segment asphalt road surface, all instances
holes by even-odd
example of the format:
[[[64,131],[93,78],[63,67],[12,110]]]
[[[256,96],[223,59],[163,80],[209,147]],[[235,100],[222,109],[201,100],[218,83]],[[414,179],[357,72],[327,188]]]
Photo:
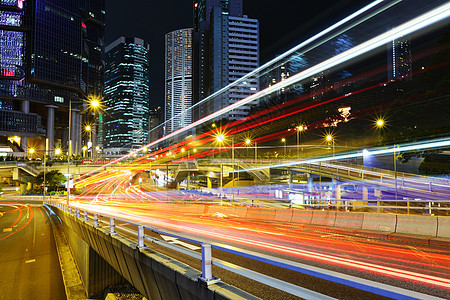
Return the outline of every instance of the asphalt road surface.
[[[53,234],[51,224],[45,209],[41,206],[33,206],[25,203],[5,202],[0,202],[0,299],[66,299],[65,290]]]

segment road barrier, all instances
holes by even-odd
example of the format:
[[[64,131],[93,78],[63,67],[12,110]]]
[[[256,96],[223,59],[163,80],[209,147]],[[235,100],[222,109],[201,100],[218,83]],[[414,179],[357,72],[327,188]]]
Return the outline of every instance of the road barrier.
[[[109,219],[109,223],[98,219],[98,212],[82,210],[76,207],[46,200],[43,204],[52,206],[63,223],[65,230],[70,235],[69,239],[74,240],[75,235],[80,238],[120,274],[131,283],[142,293],[150,298],[185,299],[233,299],[238,298],[253,299],[253,296],[221,282],[220,288],[214,286],[219,280],[212,275],[212,265],[219,267],[304,299],[333,299],[333,298],[269,276],[217,259],[213,259],[211,255],[211,247],[215,249],[287,269],[391,298],[415,298],[419,299],[431,296],[420,293],[364,279],[271,256],[221,244],[207,243],[189,238],[148,225],[141,224],[118,218],[112,215],[101,214],[102,217]],[[201,260],[203,269],[201,273],[182,263],[154,251],[149,250],[145,245],[146,239],[152,242]],[[147,238],[144,229],[202,246],[202,254],[152,237]],[[336,217],[335,212],[319,212],[316,216],[316,220],[328,222]],[[136,241],[130,240],[129,236],[124,236],[117,232],[115,223],[126,223],[119,231],[136,237]],[[85,258],[85,263],[93,260]],[[239,210],[244,211],[240,206],[235,208]],[[95,265],[87,268],[96,268]],[[136,230],[130,229],[136,226]]]
[[[351,214],[344,212],[336,212],[335,222],[334,226],[355,229],[362,229],[362,227],[364,219],[364,213],[349,213]]]

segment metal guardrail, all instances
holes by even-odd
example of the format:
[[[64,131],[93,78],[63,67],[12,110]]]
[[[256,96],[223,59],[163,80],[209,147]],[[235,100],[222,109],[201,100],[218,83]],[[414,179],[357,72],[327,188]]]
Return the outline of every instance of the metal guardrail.
[[[136,231],[131,230],[127,226],[119,229],[137,237],[137,247],[141,248],[145,247],[145,239],[202,261],[202,276],[197,279],[205,284],[211,284],[221,280],[212,275],[212,264],[219,267],[248,278],[299,297],[306,299],[335,299],[333,298],[301,287],[218,259],[213,259],[211,255],[211,248],[223,251],[232,254],[312,276],[376,294],[397,299],[442,299],[425,294],[369,280],[363,279],[353,276],[275,257],[247,250],[216,243],[208,243],[136,222],[132,222],[128,220],[117,218],[113,215],[100,213],[93,211],[84,210],[82,215],[80,208],[47,200],[43,204],[54,206],[88,223],[90,218],[89,213],[92,217],[94,227],[99,227],[99,216],[109,218],[109,228],[110,234],[117,234],[115,220],[131,225],[136,226]],[[145,236],[144,229],[160,234],[162,234],[192,243],[201,245],[202,251],[200,258],[200,253],[187,249],[150,237]]]

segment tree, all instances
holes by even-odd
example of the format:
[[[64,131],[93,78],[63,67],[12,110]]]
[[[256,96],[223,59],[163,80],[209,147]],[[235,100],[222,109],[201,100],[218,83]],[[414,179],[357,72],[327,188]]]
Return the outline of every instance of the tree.
[[[61,184],[67,181],[66,177],[59,171],[57,170],[51,170],[51,171],[45,173],[45,184],[48,188],[48,191],[52,191],[57,189]],[[36,185],[43,186],[44,184],[44,174],[42,171],[34,180]]]

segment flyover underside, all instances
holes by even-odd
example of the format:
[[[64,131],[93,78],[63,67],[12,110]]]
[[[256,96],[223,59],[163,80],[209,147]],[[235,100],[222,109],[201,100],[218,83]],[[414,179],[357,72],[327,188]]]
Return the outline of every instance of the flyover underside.
[[[227,284],[220,282],[206,286],[198,281],[201,272],[171,258],[147,248],[137,248],[137,243],[127,238],[115,234],[104,228],[97,227],[91,222],[86,222],[57,208],[52,208],[62,221],[65,233],[73,251],[83,279],[88,297],[96,296],[108,286],[121,281],[125,279],[149,299],[253,299],[253,296]]]

